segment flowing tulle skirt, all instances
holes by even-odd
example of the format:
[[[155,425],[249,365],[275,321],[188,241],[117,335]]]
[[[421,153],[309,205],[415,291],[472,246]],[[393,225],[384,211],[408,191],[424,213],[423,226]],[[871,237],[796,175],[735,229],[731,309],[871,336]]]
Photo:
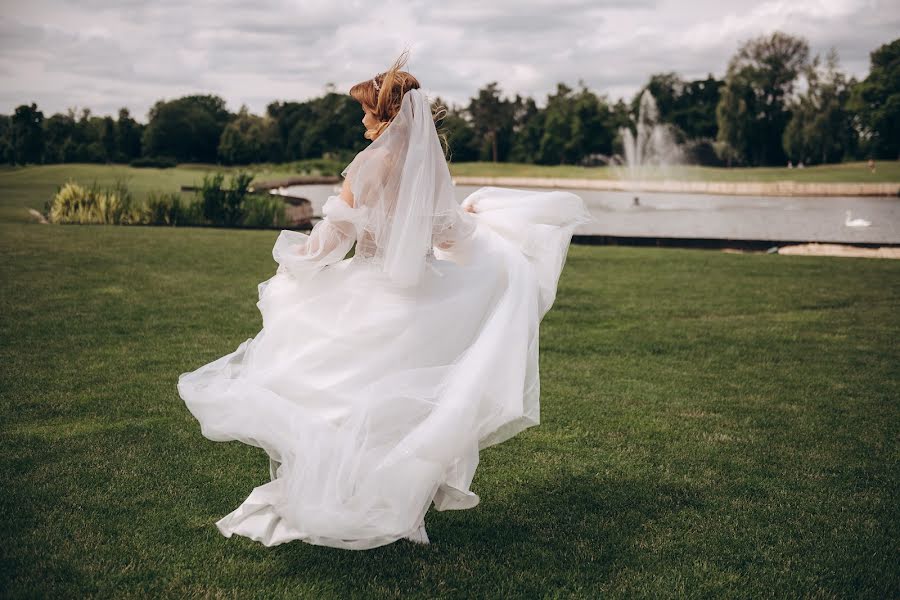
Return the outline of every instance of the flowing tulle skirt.
[[[478,226],[468,243],[444,252],[436,249],[422,284],[415,288],[394,287],[372,260],[357,256],[329,265],[303,283],[280,268],[272,278],[259,284],[259,306],[264,328],[225,356],[179,377],[178,391],[208,440],[237,441],[263,448],[270,458],[271,480],[255,488],[238,508],[215,523],[224,536],[238,534],[271,546],[293,540],[348,549],[369,549],[404,538],[426,541],[424,517],[432,502],[438,511],[476,507],[480,497],[470,489],[481,450],[539,423],[538,333],[540,321],[553,302],[574,227],[592,220],[580,197],[563,191],[542,192],[484,187],[465,199],[476,206]]]

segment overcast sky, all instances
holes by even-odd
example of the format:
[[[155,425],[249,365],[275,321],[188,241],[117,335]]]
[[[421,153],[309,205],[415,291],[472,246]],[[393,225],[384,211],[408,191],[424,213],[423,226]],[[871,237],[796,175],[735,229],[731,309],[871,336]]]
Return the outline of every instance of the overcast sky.
[[[575,87],[580,78],[595,92],[628,99],[656,72],[675,71],[687,79],[724,75],[728,60],[743,40],[779,29],[808,38],[813,53],[836,47],[843,70],[860,78],[867,75],[871,50],[900,36],[900,1],[809,0],[749,2],[729,0],[547,0],[507,0],[348,2],[316,0],[78,0],[3,0],[0,32],[0,113],[11,114],[18,104],[36,102],[46,115],[87,106],[95,114],[114,114],[124,105],[141,122],[154,101],[198,93],[220,94],[233,112],[243,104],[259,115],[272,100],[302,100],[322,94],[329,81],[341,91],[386,69],[403,48],[411,49],[408,67],[430,96],[461,105],[487,82],[498,81],[505,96],[531,95],[541,106],[558,81]]]

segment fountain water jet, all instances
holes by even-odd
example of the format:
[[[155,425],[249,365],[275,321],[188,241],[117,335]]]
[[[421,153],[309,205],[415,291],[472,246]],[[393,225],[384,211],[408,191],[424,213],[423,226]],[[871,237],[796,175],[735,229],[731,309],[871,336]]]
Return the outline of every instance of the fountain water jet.
[[[675,139],[672,128],[669,124],[659,122],[659,113],[656,102],[649,90],[645,90],[640,97],[638,116],[636,124],[636,134],[628,127],[623,127],[618,130],[622,140],[625,157],[617,156],[613,167],[619,178],[626,182],[626,188],[630,191],[642,190],[642,182],[646,180],[649,174],[661,175],[665,177],[672,166],[684,163],[684,152]],[[639,205],[639,199],[635,195],[634,206]]]

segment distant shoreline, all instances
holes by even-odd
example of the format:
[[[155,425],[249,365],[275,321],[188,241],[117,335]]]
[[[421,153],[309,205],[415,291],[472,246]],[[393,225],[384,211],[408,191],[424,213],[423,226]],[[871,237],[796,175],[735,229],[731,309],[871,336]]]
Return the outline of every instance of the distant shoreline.
[[[752,182],[692,181],[664,180],[643,182],[637,190],[628,181],[605,179],[592,179],[561,177],[553,178],[518,177],[456,176],[452,179],[459,185],[513,187],[530,187],[635,192],[695,193],[706,194],[764,196],[884,196],[893,197],[900,196],[900,183],[892,182],[866,183],[836,182],[805,182],[783,181]]]

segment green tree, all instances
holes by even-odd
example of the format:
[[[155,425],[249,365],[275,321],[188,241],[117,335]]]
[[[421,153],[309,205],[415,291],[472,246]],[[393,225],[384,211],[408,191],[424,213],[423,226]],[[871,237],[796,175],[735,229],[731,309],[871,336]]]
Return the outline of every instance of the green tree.
[[[716,110],[720,97],[720,91],[724,83],[710,74],[707,78],[688,82],[682,79],[677,73],[669,72],[651,75],[649,82],[635,95],[631,102],[631,112],[637,115],[641,94],[646,90],[650,91],[657,103],[660,121],[674,125],[679,141],[701,138],[715,138],[717,134]]]
[[[116,127],[116,156],[115,160],[118,162],[128,162],[141,156],[141,137],[143,126],[132,118],[128,109],[124,107],[119,109]]]
[[[620,97],[612,107],[610,115],[606,125],[611,131],[615,132],[612,144],[612,153],[620,155],[624,153],[623,142],[620,132],[621,129],[632,125],[632,117],[629,105]]]
[[[267,107],[267,115],[274,120],[280,142],[282,156],[287,160],[294,160],[308,158],[320,158],[325,152],[347,154],[361,150],[369,143],[363,136],[364,128],[361,124],[363,112],[358,102],[348,95],[328,90],[324,96],[303,102],[270,103]]]
[[[44,133],[45,137],[44,158],[44,163],[63,163],[73,159],[66,154],[72,152],[73,146],[70,141],[77,126],[72,112],[68,114],[57,113],[53,115],[44,122]]]
[[[575,164],[587,155],[598,153],[610,154],[615,131],[608,127],[611,111],[605,98],[599,97],[587,88],[583,81],[579,81],[580,90],[576,93],[573,99],[573,107],[572,142],[567,146],[566,161]]]
[[[67,119],[71,121],[72,127],[69,137],[63,142],[63,161],[68,162],[87,161],[87,148],[91,141],[92,132],[90,127],[91,111],[89,108],[81,108],[80,117],[77,110],[74,106],[67,110]]]
[[[730,146],[742,160],[752,165],[783,164],[786,158],[783,147],[783,134],[790,117],[787,103],[799,74],[809,63],[809,49],[807,40],[776,31],[770,36],[762,36],[745,42],[729,62],[725,82],[717,108],[718,140]]]
[[[7,115],[0,115],[0,162],[7,163],[7,164],[14,163],[14,153],[11,138],[11,118]]]
[[[224,100],[218,96],[206,95],[192,95],[169,101],[158,101],[149,112],[149,122],[143,134],[142,141],[145,156],[171,156],[180,161],[193,162],[215,162],[221,134],[232,117],[226,109]]]
[[[639,111],[641,97],[644,91],[649,91],[654,98],[659,112],[660,121],[674,124],[674,117],[678,112],[686,86],[685,81],[675,72],[651,74],[649,82],[635,94],[630,103],[631,113],[636,115]]]
[[[865,79],[854,86],[848,107],[856,116],[856,125],[867,153],[873,157],[895,160],[900,156],[900,38],[883,45],[870,54],[870,73]]]
[[[278,131],[282,155],[287,160],[295,160],[304,158],[300,141],[302,137],[302,131],[313,119],[312,103],[286,102],[279,101],[268,104],[266,112],[267,116],[274,120]]]
[[[545,116],[543,131],[538,148],[537,162],[541,164],[554,164],[573,163],[577,150],[582,143],[583,132],[576,131],[575,100],[573,89],[562,83],[558,83],[556,93],[548,95],[547,105],[544,111]]]
[[[556,93],[548,95],[547,104],[544,110],[544,125],[538,148],[537,159],[538,164],[562,164],[565,160],[566,147],[567,141],[571,139],[572,133],[572,109],[571,95],[572,89],[563,83],[558,83]]]
[[[838,55],[832,48],[826,58],[825,66],[821,67],[818,55],[807,69],[806,77],[808,85],[806,92],[798,97],[791,105],[791,119],[784,133],[783,143],[786,153],[795,161],[802,161],[808,164],[838,162],[853,152],[856,138],[852,127],[851,116],[846,107],[854,81],[848,82],[844,74],[838,70]]]
[[[488,155],[493,162],[499,162],[501,155],[501,139],[508,143],[511,137],[513,126],[514,102],[501,98],[497,82],[492,82],[478,91],[478,95],[470,100],[467,111],[471,118],[472,126],[476,134],[489,150]]]
[[[81,117],[77,122],[75,130],[75,141],[73,148],[77,161],[82,162],[99,163],[106,162],[107,158],[105,146],[103,142],[103,118],[91,115],[91,110],[83,107]]]
[[[538,152],[544,129],[545,112],[538,108],[534,100],[529,97],[521,99],[516,109],[514,119],[514,136],[509,158],[516,162],[533,163],[537,162]]]
[[[535,148],[534,161],[541,164],[577,164],[587,155],[598,153],[611,153],[616,130],[614,110],[609,105],[605,97],[598,97],[580,79],[578,91],[558,82],[556,93],[548,95],[547,106],[536,116],[529,107],[530,119],[519,135],[518,154],[528,156],[528,144]]]
[[[16,164],[40,163],[43,157],[44,143],[45,144],[43,126],[44,116],[35,103],[29,105],[21,105],[16,108],[11,120],[10,135],[13,159]]]
[[[105,162],[112,162],[115,158],[117,152],[116,123],[112,117],[107,116],[102,118],[102,125],[101,142],[103,146]]]
[[[363,136],[364,128],[361,124],[363,112],[358,102],[348,95],[331,92],[311,101],[310,119],[302,124],[302,129],[295,126],[292,132],[293,147],[298,148],[301,158],[321,158],[324,153],[359,145],[366,142]]]
[[[478,161],[480,144],[477,136],[472,126],[468,120],[464,109],[454,105],[446,103],[438,96],[433,104],[446,107],[446,114],[437,123],[438,129],[446,134],[449,148],[448,160],[459,162]]]
[[[683,130],[688,138],[716,138],[718,131],[716,116],[716,110],[724,84],[724,80],[718,80],[711,73],[707,78],[692,81],[687,84],[681,99],[681,104],[677,114],[673,116],[673,122]]]
[[[247,164],[266,161],[277,161],[280,154],[280,144],[278,130],[275,121],[270,118],[249,114],[248,109],[244,104],[239,111],[238,115],[227,125],[222,134],[218,150],[219,159],[225,164]]]

